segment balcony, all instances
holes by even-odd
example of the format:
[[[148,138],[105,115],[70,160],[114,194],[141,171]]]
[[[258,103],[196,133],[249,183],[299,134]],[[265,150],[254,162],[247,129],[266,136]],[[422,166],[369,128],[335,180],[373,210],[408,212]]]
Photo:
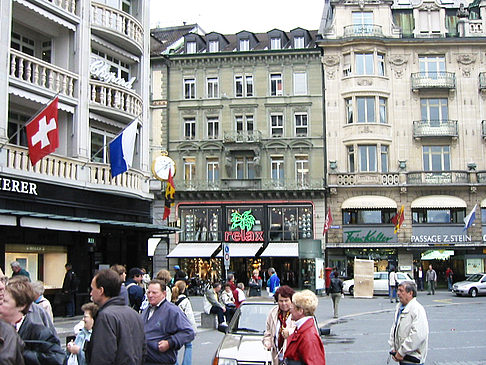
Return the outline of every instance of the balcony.
[[[297,182],[296,180],[286,179],[275,180],[271,179],[264,180],[258,179],[222,179],[218,181],[197,180],[181,181],[176,181],[175,184],[178,191],[223,191],[260,190],[274,191],[277,190],[285,191],[318,190],[324,190],[325,186],[323,179],[312,179],[305,182]]]
[[[126,47],[123,47],[136,54],[141,55],[143,52],[144,31],[142,25],[133,17],[123,11],[98,3],[91,2],[91,21],[92,27],[95,33],[98,31],[102,33],[101,35],[119,46],[121,42],[126,42]]]
[[[479,89],[482,90],[486,90],[486,72],[481,72],[479,75]]]
[[[411,78],[412,90],[429,89],[455,89],[456,85],[455,73],[449,72],[419,72],[417,73],[412,73]]]
[[[486,184],[486,171],[478,171],[477,174],[477,182],[480,184]]]
[[[324,179],[308,179],[305,181],[298,181],[294,179],[266,179],[262,181],[262,190],[286,190],[290,191],[313,190],[320,190],[325,188],[325,183]]]
[[[142,113],[143,103],[141,97],[131,90],[107,83],[95,80],[90,80],[90,107],[98,110],[102,114],[106,114],[109,116],[117,116],[126,118],[127,120],[132,119]]]
[[[10,71],[9,73],[11,80],[16,80],[25,85],[29,89],[40,88],[49,90],[55,93],[59,92],[61,94],[72,98],[77,97],[77,89],[78,75],[37,58],[28,55],[11,48],[10,51]]]
[[[395,186],[399,184],[399,173],[334,173],[329,173],[329,185],[340,186],[351,186],[370,185],[391,186]]]
[[[90,163],[86,164],[81,161],[67,157],[58,156],[51,154],[43,158],[34,167],[30,162],[27,148],[18,146],[6,145],[6,165],[3,172],[15,171],[15,174],[24,174],[31,178],[33,173],[38,174],[37,178],[41,179],[44,178],[50,180],[63,181],[69,184],[103,190],[109,189],[124,190],[141,196],[144,186],[145,176],[139,172],[131,170],[112,178],[110,166],[106,164],[94,163]]]
[[[76,13],[76,0],[45,0],[51,3],[69,13],[73,15],[77,14]]]
[[[418,121],[413,121],[413,138],[434,137],[458,137],[458,125],[457,121],[453,120],[422,120]]]
[[[455,185],[460,184],[469,184],[469,177],[467,172],[463,171],[420,171],[418,172],[411,172],[407,173],[407,184],[412,185],[430,185],[451,184]]]
[[[224,132],[224,136],[223,141],[225,143],[260,143],[261,139],[261,131],[235,131],[231,132]]]
[[[366,24],[357,24],[344,27],[344,38],[359,37],[383,37],[382,26],[378,25]]]

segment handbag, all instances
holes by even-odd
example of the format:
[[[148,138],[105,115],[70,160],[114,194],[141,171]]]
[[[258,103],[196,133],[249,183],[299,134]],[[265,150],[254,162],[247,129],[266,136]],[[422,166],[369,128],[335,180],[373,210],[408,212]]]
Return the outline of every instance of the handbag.
[[[76,354],[70,354],[70,355],[67,360],[66,365],[78,365],[78,361],[77,356]]]

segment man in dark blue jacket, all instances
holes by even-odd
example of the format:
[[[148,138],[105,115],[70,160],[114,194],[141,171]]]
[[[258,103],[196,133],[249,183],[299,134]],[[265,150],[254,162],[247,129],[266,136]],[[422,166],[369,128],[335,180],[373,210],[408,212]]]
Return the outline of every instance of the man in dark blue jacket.
[[[143,301],[144,297],[144,292],[143,288],[139,285],[142,281],[143,277],[143,273],[141,269],[137,268],[133,268],[129,270],[128,279],[125,284],[128,293],[130,305],[131,309],[132,308],[138,312]]]
[[[154,279],[149,283],[147,291],[147,296],[150,306],[144,310],[141,316],[143,320],[147,347],[147,353],[145,365],[168,364],[175,364],[177,359],[177,351],[184,345],[191,342],[195,336],[194,330],[190,322],[187,317],[180,308],[166,300],[166,286],[164,282],[160,280]]]

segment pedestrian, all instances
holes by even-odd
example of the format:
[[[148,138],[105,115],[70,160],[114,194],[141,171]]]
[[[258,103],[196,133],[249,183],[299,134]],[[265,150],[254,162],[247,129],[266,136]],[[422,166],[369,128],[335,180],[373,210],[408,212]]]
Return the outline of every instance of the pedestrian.
[[[249,281],[249,295],[250,297],[255,296],[261,296],[262,283],[262,279],[259,275],[259,270],[255,269],[252,274],[253,274]]]
[[[66,263],[65,266],[66,273],[65,274],[62,287],[63,298],[65,303],[65,313],[67,317],[73,317],[75,314],[75,295],[78,289],[78,281],[77,277],[75,273],[72,269],[72,265],[70,263]]]
[[[120,289],[120,296],[123,297],[127,306],[131,304],[130,303],[128,292],[126,287],[125,284],[127,274],[126,273],[126,269],[123,265],[115,264],[110,267],[110,269],[116,272],[120,277],[121,284]]]
[[[226,282],[224,290],[221,291],[220,300],[221,303],[226,307],[225,316],[228,324],[231,320],[236,310],[236,308],[235,299],[232,291],[231,290],[231,286],[228,282],[227,284]]]
[[[389,283],[389,297],[391,304],[395,300],[396,303],[398,303],[397,294],[397,288],[398,280],[396,271],[398,271],[394,267],[390,270],[388,279]]]
[[[312,365],[325,365],[325,354],[323,344],[318,331],[314,317],[314,313],[318,304],[318,300],[315,294],[309,290],[304,290],[294,294],[292,298],[291,313],[292,320],[295,321],[296,328],[293,334],[290,335],[287,341],[287,347],[284,356],[288,364],[292,364],[292,361],[297,361],[301,364]]]
[[[452,291],[453,280],[453,276],[454,274],[451,268],[449,267],[447,267],[446,274],[445,272],[448,286],[448,290],[451,291]]]
[[[233,273],[229,273],[227,278],[227,282],[230,286],[233,293],[233,295],[236,289],[235,276]]]
[[[166,300],[171,301],[171,286],[170,288],[168,284],[172,282],[172,286],[176,283],[172,281],[172,278],[169,271],[165,269],[162,269],[157,272],[155,279],[161,280],[162,281],[167,284],[166,285]],[[146,309],[149,305],[147,295],[145,292],[143,301],[140,308],[140,312],[141,312]]]
[[[245,288],[243,283],[238,283],[237,286],[236,291],[235,289],[236,296],[235,300],[236,308],[239,308],[242,303],[246,300],[246,296],[244,290]]]
[[[172,289],[172,302],[179,307],[182,311],[187,317],[195,333],[196,333],[197,329],[196,323],[191,302],[186,294],[186,288],[187,286],[185,282],[181,280],[177,281]],[[184,345],[184,353],[183,358],[182,365],[192,365],[192,342],[189,342]]]
[[[10,263],[10,264],[12,271],[12,278],[18,275],[26,276],[29,280],[30,282],[30,273],[23,268],[21,266],[19,262],[18,261],[14,261]]]
[[[66,345],[66,348],[68,356],[67,361],[67,365],[70,365],[70,361],[69,358],[75,358],[78,365],[87,365],[85,350],[85,344],[90,341],[91,336],[95,318],[98,310],[98,306],[94,303],[89,302],[82,305],[81,308],[84,314],[83,317],[83,326],[77,334],[75,340],[73,340]]]
[[[339,302],[343,294],[343,283],[340,278],[339,280],[337,269],[334,269],[334,274],[332,278],[331,277],[330,287],[329,289],[333,303],[333,306],[334,318],[338,318],[338,312]]]
[[[275,270],[272,266],[268,270],[268,272],[269,278],[267,282],[267,288],[269,295],[270,296],[274,296],[276,290],[280,285],[280,280],[277,275]]]
[[[177,281],[182,280],[186,282],[188,278],[186,273],[182,270],[181,269],[179,265],[175,265],[174,268],[175,272],[174,277],[174,283]]]
[[[32,287],[36,295],[34,302],[36,304],[43,308],[46,313],[53,322],[54,320],[53,313],[51,304],[49,300],[43,296],[45,290],[44,285],[42,281],[36,281],[32,283]]]
[[[266,322],[266,329],[262,341],[264,348],[271,352],[272,358],[272,365],[278,365],[283,361],[284,355],[287,345],[287,339],[291,333],[292,334],[295,329],[295,323],[292,319],[290,313],[291,301],[295,291],[288,286],[284,285],[276,290],[274,298],[278,305],[270,310]]]
[[[214,282],[211,288],[207,289],[204,295],[203,303],[203,307],[206,314],[216,314],[218,319],[218,325],[227,325],[225,318],[226,306],[219,301],[219,294],[221,290],[221,283],[217,282]]]
[[[403,365],[414,364],[412,363],[424,364],[427,356],[428,338],[429,331],[428,322],[425,310],[421,304],[416,300],[417,290],[414,282],[408,281],[403,281],[398,286],[398,297],[401,302],[397,306],[389,337],[390,353],[393,359]]]
[[[120,276],[114,271],[109,269],[105,269],[98,272],[92,280],[90,294],[94,303],[98,305],[99,309],[95,319],[92,335],[87,347],[86,357],[90,365],[143,365],[146,351],[146,346],[143,322],[139,314],[131,308],[125,305],[124,299],[119,296],[120,292]]]
[[[150,306],[143,311],[141,315],[143,322],[147,348],[147,355],[145,359],[145,365],[170,364],[175,364],[177,360],[177,351],[184,345],[193,341],[195,334],[193,327],[188,318],[179,307],[166,300],[166,283],[157,279],[153,279],[148,286],[147,295]]]
[[[431,264],[430,263],[429,268],[426,273],[426,280],[428,287],[428,294],[426,295],[435,295],[435,289],[437,281],[437,275]]]
[[[24,365],[24,359],[22,355],[24,345],[13,326],[2,320],[0,320],[0,337],[4,340],[0,342],[0,364],[5,365]],[[3,303],[8,279],[3,273],[3,272],[0,268],[0,309]]]
[[[138,268],[133,268],[129,270],[128,276],[128,280],[126,282],[126,287],[128,294],[130,306],[132,308],[136,311],[140,311],[140,308],[144,298],[144,293],[143,289],[140,285],[142,281],[143,277],[143,272]]]
[[[417,280],[418,290],[423,291],[423,271],[422,266],[419,266],[417,276]]]

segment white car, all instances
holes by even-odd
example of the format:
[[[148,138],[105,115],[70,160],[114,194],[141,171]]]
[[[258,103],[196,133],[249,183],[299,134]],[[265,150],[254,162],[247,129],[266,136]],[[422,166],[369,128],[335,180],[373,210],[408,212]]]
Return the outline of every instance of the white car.
[[[453,284],[453,292],[458,296],[466,295],[470,295],[471,297],[475,297],[481,294],[486,294],[486,274],[482,273],[474,274],[467,277],[465,281],[459,282]]]
[[[388,272],[374,272],[374,294],[383,294],[388,295]],[[353,296],[354,290],[354,279],[350,279],[352,280],[347,280],[343,282],[343,289],[344,293],[348,293]],[[401,283],[403,281],[414,281],[407,273],[397,272],[398,283]]]

